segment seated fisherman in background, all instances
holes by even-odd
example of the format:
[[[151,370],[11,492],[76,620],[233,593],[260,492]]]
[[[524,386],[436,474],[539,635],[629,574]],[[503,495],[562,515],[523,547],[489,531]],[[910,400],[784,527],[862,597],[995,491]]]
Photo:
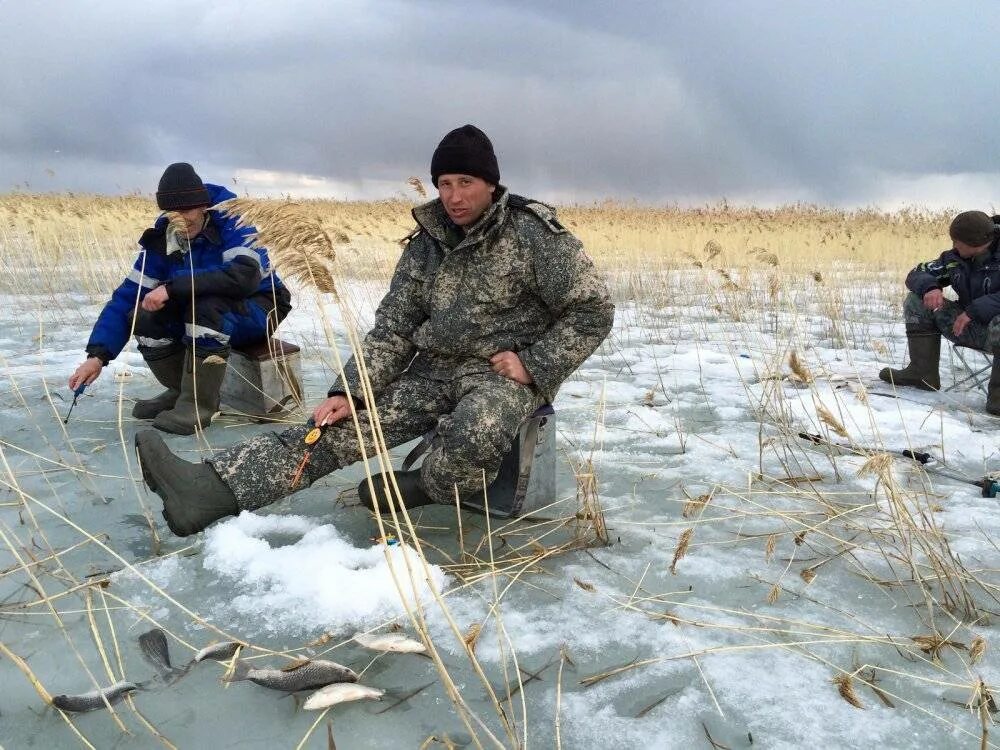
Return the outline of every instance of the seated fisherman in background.
[[[361,349],[386,445],[394,448],[436,427],[437,435],[419,470],[394,473],[407,507],[471,497],[493,481],[521,423],[545,402],[551,402],[561,384],[600,344],[612,328],[614,309],[606,286],[576,238],[559,223],[550,207],[509,193],[500,183],[499,167],[489,138],[480,130],[468,124],[447,134],[432,155],[431,175],[440,197],[412,210],[418,226],[411,235]],[[163,498],[165,519],[173,533],[186,537],[222,517],[268,505],[362,458],[347,392],[362,409],[358,362],[352,359],[313,414],[316,424],[326,427],[306,463],[306,426],[260,435],[219,453],[201,465],[177,459],[154,431],[138,432],[136,442],[145,482]],[[375,455],[367,416],[359,415],[367,456]],[[362,502],[372,508],[373,500],[366,484],[361,488]],[[376,476],[374,486],[381,497],[387,480]]]
[[[70,389],[95,381],[105,365],[122,351],[131,332],[136,336],[139,351],[158,382],[168,389],[154,398],[136,401],[132,414],[138,419],[152,419],[156,428],[176,434],[193,434],[196,427],[207,428],[218,409],[220,392],[230,348],[266,340],[291,309],[291,296],[272,269],[265,249],[249,247],[255,228],[237,226],[237,218],[224,216],[208,206],[237,197],[224,187],[204,183],[189,163],[173,163],[165,169],[156,193],[157,206],[171,216],[161,215],[139,240],[140,252],[130,273],[115,291],[98,318],[86,347],[87,358],[69,378]]]
[[[989,383],[986,411],[1000,416],[1000,280],[1000,216],[990,216],[980,211],[969,211],[956,215],[948,230],[954,247],[944,252],[935,260],[919,264],[907,276],[906,285],[910,292],[903,303],[910,359],[910,364],[902,370],[885,368],[878,373],[881,381],[931,390],[940,389],[939,366],[941,335],[960,345],[982,350],[993,356],[993,366]],[[950,285],[959,296],[957,303],[944,298],[942,289]]]

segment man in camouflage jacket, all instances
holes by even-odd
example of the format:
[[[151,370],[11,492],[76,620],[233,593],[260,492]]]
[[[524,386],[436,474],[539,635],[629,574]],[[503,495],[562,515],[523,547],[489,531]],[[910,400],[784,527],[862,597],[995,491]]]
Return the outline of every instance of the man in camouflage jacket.
[[[884,368],[878,375],[885,382],[933,390],[940,389],[939,369],[941,335],[958,344],[981,350],[993,356],[993,367],[988,389],[986,411],[1000,416],[1000,334],[1000,216],[990,216],[980,211],[967,211],[955,217],[948,230],[954,246],[934,260],[919,264],[907,275],[906,284],[909,292],[903,304],[911,363],[903,369]],[[944,298],[942,289],[950,285],[958,297],[957,302]]]
[[[448,133],[435,152],[430,170],[441,197],[413,210],[418,227],[411,235],[360,351],[386,444],[391,448],[436,429],[436,437],[419,470],[394,474],[407,506],[467,498],[492,481],[522,422],[541,405],[553,400],[562,382],[599,346],[611,329],[614,311],[606,286],[576,238],[562,226],[549,206],[511,194],[499,182],[499,169],[488,137],[470,124]],[[363,457],[350,411],[364,407],[360,361],[353,359],[312,416],[324,431],[304,466],[306,426],[259,436],[219,453],[203,465],[192,465],[171,455],[154,432],[139,433],[136,439],[147,484],[164,499],[164,515],[174,533],[187,536],[223,516],[267,505]],[[361,412],[358,420],[368,456],[375,452],[367,417]],[[362,485],[362,502],[374,504],[366,484]],[[376,492],[385,492],[386,482],[376,478]]]

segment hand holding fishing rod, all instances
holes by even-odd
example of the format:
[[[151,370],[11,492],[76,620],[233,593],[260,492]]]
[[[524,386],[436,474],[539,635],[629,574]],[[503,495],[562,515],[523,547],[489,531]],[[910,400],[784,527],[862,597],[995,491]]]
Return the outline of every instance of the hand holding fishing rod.
[[[305,450],[302,458],[292,478],[292,488],[298,487],[303,473],[308,464],[315,446],[319,441],[328,427],[351,415],[351,405],[346,395],[338,394],[327,398],[316,407],[311,418],[307,421],[306,425],[309,429],[303,439]]]
[[[950,470],[943,466],[937,465],[941,463],[929,453],[906,450],[885,451],[884,449],[866,446],[849,445],[829,440],[817,434],[799,432],[798,437],[818,445],[833,447],[860,455],[882,452],[893,453],[920,463],[926,471],[967,484],[980,488],[982,497],[989,498],[996,498],[1000,493],[1000,480],[988,475],[977,480]]]
[[[87,382],[83,382],[74,389],[73,393],[74,397],[70,407],[63,421],[63,425],[67,424],[72,412],[76,405],[80,396],[83,394],[87,386]]]
[[[299,485],[303,473],[310,460],[315,445],[322,437],[328,425],[317,426],[315,418],[311,417],[306,423],[306,427],[309,428],[303,438],[303,443],[306,448],[293,476],[291,486],[294,488]]]

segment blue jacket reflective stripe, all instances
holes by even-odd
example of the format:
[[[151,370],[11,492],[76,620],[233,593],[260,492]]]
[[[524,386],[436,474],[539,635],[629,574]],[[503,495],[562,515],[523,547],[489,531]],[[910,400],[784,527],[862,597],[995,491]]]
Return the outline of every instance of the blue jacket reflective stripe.
[[[140,239],[138,256],[130,272],[116,289],[98,317],[86,348],[88,353],[106,360],[114,359],[124,347],[129,337],[132,315],[147,292],[162,284],[166,285],[169,297],[180,299],[192,296],[222,296],[241,299],[261,293],[271,294],[273,288],[280,288],[282,283],[272,268],[265,248],[249,247],[257,230],[251,226],[237,227],[237,218],[224,216],[221,212],[210,209],[205,229],[191,242],[189,251],[167,254],[167,217],[162,214]],[[235,197],[234,193],[221,186],[206,184],[213,205]]]

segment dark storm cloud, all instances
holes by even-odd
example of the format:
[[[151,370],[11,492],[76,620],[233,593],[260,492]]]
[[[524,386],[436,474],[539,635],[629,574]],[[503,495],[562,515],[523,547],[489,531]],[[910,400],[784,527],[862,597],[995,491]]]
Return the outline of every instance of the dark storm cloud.
[[[704,200],[725,197],[868,201],[877,177],[1000,173],[993,45],[1000,28],[990,5],[840,3],[825,9],[810,3],[526,3],[329,3],[305,0],[283,3],[160,1],[26,4],[0,1],[0,44],[7,62],[0,70],[0,190],[29,180],[34,188],[151,189],[164,163],[184,158],[205,166],[217,180],[247,169],[318,176],[349,187],[372,179],[400,185],[410,174],[426,175],[431,150],[445,130],[468,121],[484,127],[497,145],[505,181],[523,191],[578,199],[607,195],[655,200]]]

